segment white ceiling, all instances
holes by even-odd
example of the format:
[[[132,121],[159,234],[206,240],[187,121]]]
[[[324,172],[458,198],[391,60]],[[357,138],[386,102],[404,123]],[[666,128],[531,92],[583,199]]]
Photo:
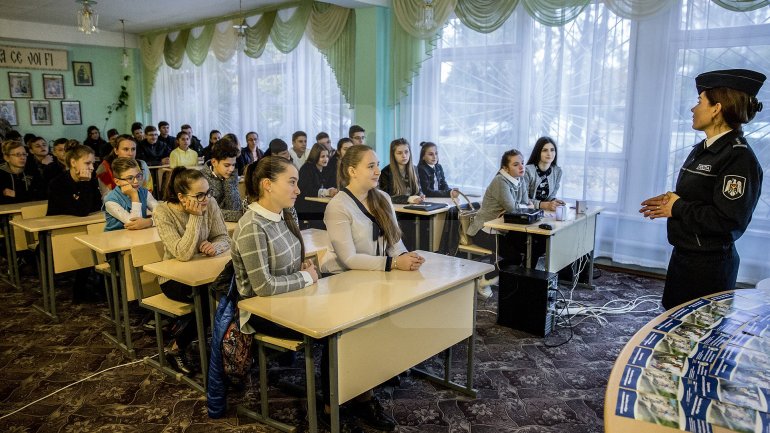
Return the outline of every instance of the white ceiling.
[[[207,19],[231,15],[239,13],[239,0],[97,0],[97,4],[93,6],[99,16],[99,30],[121,32],[120,19],[124,19],[127,33],[138,33],[178,26]],[[62,25],[76,25],[77,21],[75,11],[80,5],[73,0],[0,0],[0,10],[5,20]],[[326,2],[353,8],[376,6],[389,6],[389,0],[325,0]],[[242,10],[247,11],[274,5],[297,3],[284,0],[242,0]]]

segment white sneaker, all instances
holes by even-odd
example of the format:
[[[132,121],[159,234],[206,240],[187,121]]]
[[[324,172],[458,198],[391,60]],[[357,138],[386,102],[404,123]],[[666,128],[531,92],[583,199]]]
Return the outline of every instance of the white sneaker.
[[[477,292],[480,295],[485,299],[489,299],[493,294],[491,287],[492,286],[486,285],[479,285]]]
[[[480,286],[485,286],[498,285],[499,281],[499,276],[497,276],[489,280],[485,279],[487,278],[482,278],[480,282]]]

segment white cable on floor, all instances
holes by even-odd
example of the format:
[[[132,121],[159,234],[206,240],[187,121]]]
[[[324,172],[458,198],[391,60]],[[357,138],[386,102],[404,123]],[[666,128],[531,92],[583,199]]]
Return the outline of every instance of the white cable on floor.
[[[118,368],[133,365],[139,363],[144,362],[148,359],[158,356],[157,354],[152,356],[143,358],[135,361],[124,364],[117,365],[97,372],[86,377],[82,379],[72,383],[60,389],[38,399],[20,408],[2,416],[0,416],[0,420],[1,420],[17,413],[37,403],[62,391],[92,378],[108,371]]]

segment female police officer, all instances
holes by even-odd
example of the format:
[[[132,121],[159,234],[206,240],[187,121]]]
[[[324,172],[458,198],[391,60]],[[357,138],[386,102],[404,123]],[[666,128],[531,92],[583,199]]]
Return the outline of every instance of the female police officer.
[[[746,230],[760,195],[763,173],[756,156],[744,138],[741,125],[752,120],[762,107],[756,96],[766,77],[760,73],[748,70],[735,69],[707,72],[696,77],[696,87],[699,94],[697,105],[692,108],[694,129],[704,131],[706,139],[695,146],[680,169],[675,190],[643,201],[640,212],[651,219],[667,218],[668,240],[674,247],[669,264],[662,302],[666,309],[711,293],[734,289],[739,265],[739,258],[734,243]]]

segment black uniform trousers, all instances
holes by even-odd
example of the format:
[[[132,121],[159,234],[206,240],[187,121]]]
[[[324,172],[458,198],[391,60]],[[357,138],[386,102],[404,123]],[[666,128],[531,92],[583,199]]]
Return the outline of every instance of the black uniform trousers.
[[[721,291],[731,290],[735,288],[740,259],[733,243],[728,250],[715,252],[695,252],[675,247],[670,258],[662,301],[663,307],[667,310],[686,302]]]

